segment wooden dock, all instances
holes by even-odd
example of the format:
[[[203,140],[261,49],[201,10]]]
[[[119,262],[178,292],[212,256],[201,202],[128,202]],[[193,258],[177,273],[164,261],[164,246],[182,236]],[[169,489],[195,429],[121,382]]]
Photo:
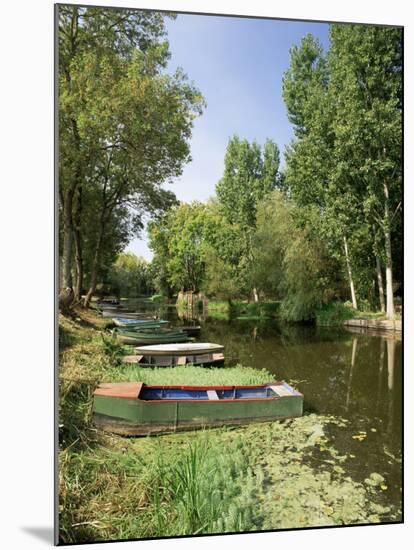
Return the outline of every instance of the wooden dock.
[[[381,331],[385,331],[402,332],[402,320],[396,320],[393,321],[389,320],[379,320],[353,319],[349,319],[351,320],[344,321],[344,325],[354,327],[364,328],[377,330]]]

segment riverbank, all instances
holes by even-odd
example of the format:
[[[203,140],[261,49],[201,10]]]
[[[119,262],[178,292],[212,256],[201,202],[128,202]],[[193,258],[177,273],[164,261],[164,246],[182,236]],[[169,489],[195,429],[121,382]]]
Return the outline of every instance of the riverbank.
[[[385,313],[376,311],[364,310],[355,310],[349,302],[331,302],[316,312],[316,317],[315,321],[318,326],[342,326],[340,325],[359,326],[369,328],[381,327],[382,324],[385,330],[390,330],[388,323],[393,323],[393,330],[401,330],[401,318],[401,313],[395,314],[395,321],[388,321]]]
[[[107,322],[92,312],[79,311],[79,318],[69,319],[61,316],[60,401],[60,533],[62,542],[79,542],[174,535],[302,527],[400,521],[399,507],[385,505],[383,497],[387,492],[387,481],[379,473],[362,471],[362,480],[352,474],[358,461],[358,446],[364,443],[356,439],[351,452],[336,448],[333,442],[347,437],[347,420],[330,415],[307,414],[294,420],[142,438],[129,439],[106,435],[96,430],[91,422],[92,393],[97,384],[104,381],[141,380],[145,382],[208,383],[260,383],[275,377],[264,370],[241,367],[218,369],[183,368],[167,369],[141,369],[122,366],[122,348],[103,332]],[[357,434],[363,440],[368,434]]]
[[[365,310],[354,310],[349,302],[332,302],[315,311],[314,323],[318,326],[328,326],[332,327],[345,325],[360,326],[365,326],[368,328],[374,328],[378,327],[379,329],[401,331],[401,314],[397,313],[395,317],[395,321],[389,321],[384,313],[380,312]],[[245,320],[256,321],[274,319],[284,322],[283,315],[280,311],[280,302],[276,301],[263,302],[229,301],[210,300],[208,304],[208,316],[213,319],[220,320]]]
[[[265,319],[278,318],[280,303],[276,301],[262,302],[232,301],[226,301],[212,300],[208,302],[208,316],[214,319],[258,320]]]

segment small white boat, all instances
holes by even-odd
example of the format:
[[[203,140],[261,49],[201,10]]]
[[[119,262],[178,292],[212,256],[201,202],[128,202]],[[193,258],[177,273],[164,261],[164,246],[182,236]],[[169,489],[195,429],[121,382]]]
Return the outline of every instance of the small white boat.
[[[202,355],[223,352],[225,346],[213,343],[178,343],[176,344],[166,344],[152,345],[136,347],[135,350],[137,354],[157,356],[169,356],[173,355],[177,356],[192,355]]]
[[[141,366],[154,367],[169,367],[189,365],[209,366],[222,365],[224,362],[224,346],[212,343],[177,343],[173,344],[143,345],[135,348],[136,355],[126,356],[123,359],[125,363],[134,364]]]

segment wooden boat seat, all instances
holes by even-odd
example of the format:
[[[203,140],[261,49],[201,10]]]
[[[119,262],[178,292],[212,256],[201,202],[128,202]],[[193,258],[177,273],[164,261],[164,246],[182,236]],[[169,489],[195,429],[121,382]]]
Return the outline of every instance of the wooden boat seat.
[[[276,395],[280,397],[287,396],[291,396],[292,394],[289,390],[282,385],[270,385],[272,386],[268,386],[276,393]]]
[[[214,390],[207,390],[208,399],[211,400],[218,400],[219,398],[216,391]]]
[[[102,396],[119,398],[130,399],[137,399],[144,383],[140,382],[134,383],[126,382],[124,383],[106,383],[100,384],[93,394],[96,396]]]

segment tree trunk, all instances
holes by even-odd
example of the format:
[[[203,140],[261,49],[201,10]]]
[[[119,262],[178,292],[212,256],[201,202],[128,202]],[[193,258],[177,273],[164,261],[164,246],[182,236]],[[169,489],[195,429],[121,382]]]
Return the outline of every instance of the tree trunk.
[[[74,300],[78,302],[81,300],[82,293],[83,271],[83,261],[80,232],[77,230],[75,230],[75,251],[76,273],[76,279],[74,291]]]
[[[63,248],[61,266],[61,272],[60,276],[61,286],[59,294],[59,305],[63,310],[67,310],[70,306],[73,300],[73,287],[72,270],[73,236],[73,229],[72,208],[73,202],[74,186],[72,185],[65,194],[63,208]]]
[[[384,222],[383,227],[385,242],[386,264],[386,311],[388,319],[393,320],[395,315],[394,308],[393,285],[392,260],[391,233],[391,222],[389,210],[389,193],[387,184],[384,182],[384,193],[385,197],[384,208]]]
[[[353,309],[357,309],[357,303],[355,290],[352,271],[351,264],[349,256],[348,245],[346,237],[344,236],[343,238],[344,242],[344,246],[346,263],[348,272],[349,281],[352,303]]]
[[[381,312],[385,312],[385,306],[384,293],[383,280],[381,266],[379,257],[376,253],[376,267],[377,277],[378,287],[380,306]]]
[[[83,256],[82,251],[81,228],[82,199],[82,188],[78,188],[78,194],[77,207],[74,219],[74,233],[75,251],[76,273],[76,280],[74,292],[74,298],[78,303],[81,299],[83,278]]]
[[[97,278],[98,271],[102,245],[103,241],[103,237],[105,226],[104,215],[102,215],[99,232],[92,263],[91,270],[90,286],[84,301],[84,307],[89,307],[90,302],[96,290]]]
[[[259,301],[258,293],[256,287],[253,287],[252,294],[253,292],[253,298],[255,303],[258,303]]]

